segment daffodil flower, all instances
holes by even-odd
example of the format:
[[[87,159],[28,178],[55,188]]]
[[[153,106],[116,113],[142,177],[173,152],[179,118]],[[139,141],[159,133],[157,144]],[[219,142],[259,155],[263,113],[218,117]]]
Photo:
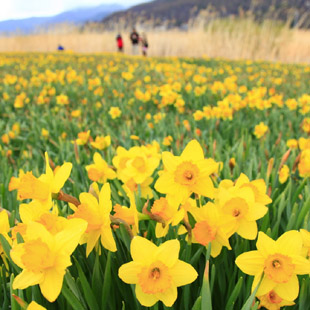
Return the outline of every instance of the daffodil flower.
[[[259,232],[257,244],[257,250],[244,253],[238,256],[236,260],[236,264],[244,273],[255,276],[253,281],[252,290],[256,287],[262,277],[262,281],[256,294],[258,296],[262,296],[273,290],[280,298],[291,301],[297,298],[299,290],[299,284],[297,274],[310,274],[310,262],[302,256],[302,247],[303,243],[301,234],[297,231],[288,231],[281,236],[275,241],[262,232]]]
[[[160,300],[169,308],[173,305],[177,297],[177,287],[192,283],[197,277],[197,273],[193,267],[189,264],[179,260],[178,257],[180,249],[180,244],[178,240],[169,240],[162,244],[158,247],[147,239],[137,236],[131,241],[131,254],[133,261],[122,265],[119,269],[119,277],[126,283],[136,285],[135,289],[136,297],[143,306],[150,307]]]
[[[13,289],[23,289],[38,284],[44,297],[51,302],[55,301],[61,291],[64,276],[66,268],[71,265],[70,255],[77,246],[83,233],[86,230],[87,224],[84,220],[78,219],[72,219],[65,229],[53,236],[41,223],[32,222],[28,224],[26,234],[26,242],[14,245],[10,253],[11,257],[14,263],[24,270],[13,280]]]

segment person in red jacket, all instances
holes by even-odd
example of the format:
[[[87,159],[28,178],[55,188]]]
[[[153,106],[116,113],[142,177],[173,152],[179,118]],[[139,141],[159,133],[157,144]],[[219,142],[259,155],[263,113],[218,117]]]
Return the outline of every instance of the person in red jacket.
[[[123,40],[121,35],[119,33],[116,38],[118,50],[119,52],[123,52]]]

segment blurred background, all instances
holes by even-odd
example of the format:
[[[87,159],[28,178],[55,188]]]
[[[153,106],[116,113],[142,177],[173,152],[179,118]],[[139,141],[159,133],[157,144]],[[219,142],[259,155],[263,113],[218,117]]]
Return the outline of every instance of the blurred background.
[[[306,63],[310,62],[310,0],[156,0],[152,1],[92,0],[57,0],[51,1],[29,0],[13,0],[7,1],[1,0],[0,25],[0,52],[47,52],[56,51],[58,46],[62,46],[66,52],[90,53],[107,52],[117,52],[116,36],[121,33],[124,43],[124,53],[130,54],[131,44],[129,37],[133,27],[140,33],[145,33],[148,39],[149,47],[148,55],[153,56],[217,57],[233,59],[263,60]]]

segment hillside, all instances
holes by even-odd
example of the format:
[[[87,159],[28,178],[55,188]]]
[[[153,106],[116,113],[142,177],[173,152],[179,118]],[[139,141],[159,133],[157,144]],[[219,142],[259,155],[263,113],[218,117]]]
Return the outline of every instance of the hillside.
[[[106,28],[110,29],[121,26],[131,26],[138,23],[147,25],[158,26],[165,24],[167,28],[185,25],[192,19],[196,18],[204,11],[208,11],[214,16],[226,17],[227,16],[235,16],[248,13],[252,14],[256,19],[269,18],[274,18],[284,20],[290,20],[295,24],[299,23],[299,26],[308,27],[310,24],[310,0],[216,0],[156,0],[154,1],[138,5],[121,12],[117,12],[106,17],[103,21]]]

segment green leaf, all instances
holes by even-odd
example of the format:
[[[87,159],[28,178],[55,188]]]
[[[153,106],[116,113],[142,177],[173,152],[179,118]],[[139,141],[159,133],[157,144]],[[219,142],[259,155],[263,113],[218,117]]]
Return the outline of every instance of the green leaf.
[[[254,302],[256,293],[261,283],[263,277],[262,277],[252,293],[249,297],[246,302],[241,309],[242,310],[251,310],[253,303]]]
[[[83,294],[86,301],[90,309],[95,310],[99,310],[99,307],[94,294],[88,281],[80,265],[76,259],[75,260],[75,266],[77,267],[83,291],[84,294]]]
[[[106,266],[105,270],[103,287],[102,292],[101,307],[103,310],[106,306],[108,302],[109,298],[111,298],[111,296],[109,296],[111,289],[112,280],[111,277],[111,257],[112,253],[109,251],[108,250]]]
[[[19,272],[20,274],[21,270],[12,260],[10,256],[11,247],[7,240],[6,239],[1,233],[0,235],[0,241],[2,245],[4,251],[8,258],[9,258],[10,264],[15,270],[18,274]]]
[[[199,310],[203,309],[201,307],[201,302],[202,298],[200,295],[196,300],[192,308],[192,310]]]
[[[72,292],[66,285],[63,285],[61,293],[63,293],[62,294],[70,305],[72,306],[73,310],[87,310],[87,308],[83,307],[83,306],[80,301]]]
[[[225,310],[233,310],[235,302],[239,294],[242,287],[243,279],[243,277],[240,277],[235,287],[230,296],[226,305]]]

